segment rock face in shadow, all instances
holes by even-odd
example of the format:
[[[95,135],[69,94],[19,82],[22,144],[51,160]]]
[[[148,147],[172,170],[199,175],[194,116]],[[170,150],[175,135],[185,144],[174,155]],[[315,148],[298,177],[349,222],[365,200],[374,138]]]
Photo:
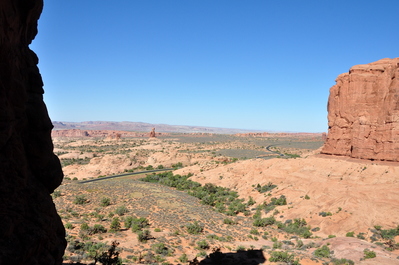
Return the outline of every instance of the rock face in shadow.
[[[399,58],[393,59],[383,59],[369,64],[353,66],[348,73],[340,74],[336,80],[336,84],[330,90],[330,94],[328,102],[328,123],[329,127],[327,139],[321,153],[327,154],[347,156],[355,158],[375,160],[399,161]]]
[[[50,194],[61,183],[63,176],[59,160],[53,153],[53,146],[50,135],[52,127],[43,98],[43,83],[37,66],[39,58],[27,47],[37,34],[37,22],[41,13],[43,5],[43,0],[1,0],[0,6],[0,157],[0,264],[47,264],[61,264],[66,243],[65,238],[65,232],[61,220],[56,211]]]

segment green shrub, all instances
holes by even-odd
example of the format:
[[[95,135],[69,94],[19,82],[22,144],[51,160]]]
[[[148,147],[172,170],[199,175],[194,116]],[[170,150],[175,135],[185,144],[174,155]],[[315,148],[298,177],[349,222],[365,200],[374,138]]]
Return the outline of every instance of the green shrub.
[[[283,243],[278,241],[277,241],[273,243],[273,249],[278,249],[282,247]]]
[[[334,259],[336,258],[332,259],[333,264],[336,265],[354,265],[355,263],[351,260],[343,258],[339,259]]]
[[[223,221],[224,224],[232,225],[237,224],[234,220],[227,218],[226,217]]]
[[[274,262],[283,262],[288,263],[294,265],[300,265],[299,260],[295,260],[295,255],[293,254],[289,254],[288,252],[284,251],[272,251],[271,254],[271,258],[270,256],[269,261]]]
[[[112,221],[110,226],[110,230],[114,232],[119,230],[121,227],[121,225],[118,217],[114,217]]]
[[[198,248],[201,249],[209,249],[210,246],[209,246],[208,242],[204,241],[206,240],[200,240],[202,241],[197,241],[196,243]]]
[[[147,242],[150,238],[151,237],[150,232],[149,230],[142,230],[144,231],[140,231],[138,234],[138,238],[139,242],[143,242],[143,243]]]
[[[273,225],[276,221],[274,217],[272,215],[271,217],[263,218],[259,218],[254,220],[253,225],[253,226],[260,227],[267,227],[265,226]]]
[[[156,183],[175,188],[179,190],[187,191],[189,195],[196,197],[201,200],[201,203],[214,207],[220,212],[232,216],[241,213],[248,213],[247,207],[254,203],[254,201],[250,199],[246,204],[243,199],[239,199],[238,193],[227,188],[217,186],[208,182],[202,187],[200,183],[189,180],[190,174],[183,176],[175,175],[171,172],[164,172],[157,174],[151,174],[139,180]]]
[[[207,255],[206,251],[205,250],[201,250],[198,254],[197,252],[197,256],[200,257],[206,257]]]
[[[278,198],[272,198],[271,201],[271,203],[269,204],[274,205],[287,205],[286,197],[283,195],[282,195]]]
[[[197,223],[199,222],[195,221],[194,223],[190,224],[188,224],[186,225],[187,231],[189,234],[200,234],[203,230],[203,226]]]
[[[307,200],[309,200],[311,198],[307,195],[306,194],[304,198]]]
[[[251,228],[250,234],[255,235],[259,235],[260,234],[258,230],[254,228],[252,230]]]
[[[179,261],[183,263],[187,263],[188,261],[187,253],[186,255],[185,253],[181,255],[178,259]]]
[[[106,197],[103,197],[100,202],[100,204],[102,207],[106,207],[110,205],[111,203],[111,202],[110,198]]]
[[[128,209],[123,205],[121,206],[117,208],[116,207],[115,213],[119,215],[120,216],[121,216],[125,215],[128,211]]]
[[[364,240],[367,239],[365,237],[365,233],[359,233],[357,236],[357,238]]]
[[[352,231],[353,232],[348,232],[346,233],[346,237],[354,237],[354,232]]]
[[[316,257],[323,258],[330,258],[331,253],[329,247],[327,245],[323,245],[323,246],[315,250],[314,254]]]
[[[90,230],[91,234],[104,233],[108,232],[107,231],[103,225],[99,224],[95,224]]]
[[[293,220],[295,221],[293,223],[291,220],[287,220],[286,224],[278,223],[278,228],[283,230],[288,233],[293,234],[295,234],[305,238],[309,238],[313,235],[312,234],[310,231],[310,227],[306,225],[308,224],[307,223],[305,219],[298,218]],[[287,222],[290,221],[292,222]]]
[[[65,226],[66,229],[72,229],[75,227],[70,223],[66,223]]]
[[[62,191],[56,190],[51,194],[53,198],[57,198],[61,196],[62,195],[61,192]]]
[[[369,259],[374,258],[376,257],[376,253],[373,251],[368,249],[364,249],[364,259]]]
[[[277,187],[277,185],[275,185],[270,182],[266,185],[262,186],[259,184],[258,183],[255,189],[260,193],[263,193],[268,192]]]
[[[136,232],[142,230],[144,228],[148,228],[150,225],[148,219],[144,218],[145,217],[141,217],[139,218],[133,218],[132,220],[131,227],[133,232]]]
[[[160,242],[161,243],[156,243],[151,246],[151,247],[157,255],[158,254],[165,256],[169,255],[170,253],[169,249],[166,247],[164,243]]]
[[[82,223],[80,227],[80,228],[82,231],[86,231],[89,230],[90,227],[89,226],[87,223]]]
[[[245,251],[246,249],[244,246],[240,245],[236,248],[236,251]]]
[[[397,228],[393,229],[382,230],[381,227],[379,231],[382,238],[385,239],[392,239],[397,236],[399,235],[399,225]]]
[[[78,205],[82,205],[88,203],[88,201],[85,196],[86,195],[77,195],[74,200],[73,203]]]
[[[332,216],[332,213],[330,212],[323,212],[325,211],[321,212],[320,211],[319,216],[325,217],[330,216]]]

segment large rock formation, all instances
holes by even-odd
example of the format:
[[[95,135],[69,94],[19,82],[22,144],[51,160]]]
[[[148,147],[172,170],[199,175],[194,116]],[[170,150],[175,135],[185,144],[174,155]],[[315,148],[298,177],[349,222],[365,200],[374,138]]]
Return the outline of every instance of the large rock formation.
[[[356,158],[376,160],[399,161],[399,58],[393,59],[383,59],[369,64],[353,66],[348,73],[340,74],[336,80],[336,84],[330,90],[330,94],[328,102],[328,136],[322,151],[325,154],[341,155]]]
[[[43,99],[42,79],[37,67],[38,59],[28,46],[37,34],[37,22],[41,13],[43,5],[42,0],[1,0],[0,6],[0,157],[0,264],[16,264],[20,265],[29,264],[61,264],[66,243],[65,238],[65,232],[50,195],[57,186],[61,183],[63,175],[58,158],[53,153],[53,146],[50,135],[52,127]]]

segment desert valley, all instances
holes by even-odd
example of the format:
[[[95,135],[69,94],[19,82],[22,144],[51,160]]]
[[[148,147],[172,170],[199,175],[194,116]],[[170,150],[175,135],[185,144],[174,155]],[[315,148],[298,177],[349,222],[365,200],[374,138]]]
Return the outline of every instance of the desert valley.
[[[67,232],[68,245],[64,258],[65,263],[98,262],[105,264],[221,264],[321,264],[399,264],[398,225],[399,186],[397,157],[392,139],[397,132],[391,123],[383,122],[385,130],[375,126],[386,112],[372,112],[373,105],[363,102],[347,114],[339,107],[356,105],[351,97],[344,94],[349,85],[339,79],[332,89],[329,102],[329,134],[303,133],[243,133],[227,134],[199,132],[134,132],[115,130],[102,130],[99,124],[95,130],[85,130],[84,125],[74,124],[72,129],[53,130],[54,151],[61,161],[65,179],[52,195]],[[370,65],[353,67],[349,74],[349,79],[368,80],[370,73],[377,73],[377,78],[386,78],[386,74],[398,74],[398,65],[385,60]],[[358,89],[371,89],[368,85],[357,81]],[[387,120],[394,119],[392,111],[388,110]],[[113,263],[105,263],[104,257],[114,258]],[[374,102],[386,106],[388,101]],[[348,76],[339,77],[347,81]],[[338,97],[333,93],[340,90]]]
[[[20,1],[1,0],[0,83],[0,264],[37,265],[86,264],[120,265],[153,264],[237,264],[344,265],[399,264],[399,58],[380,58],[398,55],[394,45],[396,36],[391,29],[395,22],[395,2],[378,6],[373,2],[345,3],[345,8],[335,3],[281,3],[277,1],[259,1],[255,4],[190,1],[172,4],[166,1],[127,1],[118,5],[98,2],[46,1],[47,13],[43,13],[40,31],[47,38],[35,40],[44,5],[42,0]],[[150,120],[180,124],[208,123],[212,125],[297,130],[312,128],[314,119],[321,120],[320,106],[324,106],[330,77],[327,73],[339,74],[329,92],[327,132],[297,133],[131,122],[67,122],[62,119],[108,119]],[[51,121],[50,116],[62,103],[69,108],[58,108],[59,121]],[[42,75],[38,69],[40,56]]]

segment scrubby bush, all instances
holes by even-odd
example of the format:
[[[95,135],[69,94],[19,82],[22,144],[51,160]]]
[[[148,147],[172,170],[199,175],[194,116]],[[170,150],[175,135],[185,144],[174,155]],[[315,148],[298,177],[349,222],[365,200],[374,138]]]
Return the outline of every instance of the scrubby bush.
[[[186,255],[185,253],[181,255],[178,259],[179,261],[183,263],[187,263],[188,261],[187,253]]]
[[[100,205],[103,207],[109,206],[111,203],[111,202],[110,198],[106,197],[103,197],[100,202]]]
[[[258,183],[255,189],[259,192],[262,193],[268,192],[277,187],[277,185],[275,185],[270,182],[266,185],[262,186],[259,184]]]
[[[84,196],[86,195],[77,195],[74,200],[73,203],[78,205],[82,205],[88,203],[88,201],[86,197]]]
[[[151,237],[150,232],[149,230],[142,230],[144,231],[140,231],[138,234],[138,238],[139,242],[143,242],[143,243],[147,242],[150,238]]]
[[[329,247],[327,245],[323,245],[323,246],[315,250],[314,254],[316,257],[323,258],[330,258],[331,253]]]
[[[203,225],[200,225],[196,220],[194,223],[188,224],[186,225],[187,231],[190,234],[200,234],[203,230],[204,229]]]
[[[271,254],[271,258],[270,256],[269,261],[274,262],[284,262],[288,264],[296,265],[300,265],[299,260],[295,260],[295,255],[293,254],[291,254],[285,251],[272,251]]]
[[[217,186],[208,182],[202,187],[200,183],[192,181],[188,178],[192,175],[190,174],[182,176],[173,174],[172,172],[165,172],[157,174],[151,174],[141,179],[143,181],[157,183],[178,189],[179,190],[187,191],[189,195],[196,197],[201,200],[201,203],[214,207],[220,212],[230,215],[235,215],[239,213],[248,213],[247,207],[253,204],[253,199],[246,203],[245,204],[243,199],[239,199],[238,193],[227,188]]]
[[[207,241],[205,240],[200,240],[202,241],[197,241],[196,243],[198,248],[201,249],[209,249],[210,246],[209,245]]]
[[[351,260],[343,258],[339,259],[334,259],[336,258],[332,259],[332,263],[335,265],[354,265],[355,263]]]
[[[305,219],[297,218],[299,219],[294,219],[294,222],[291,221],[287,223],[288,219],[285,224],[284,224],[280,222],[278,224],[278,228],[286,232],[291,234],[295,234],[300,236],[304,238],[309,238],[313,235],[312,234],[310,231],[310,227],[306,225],[308,224],[307,223]]]
[[[163,256],[166,256],[170,254],[170,250],[166,247],[164,243],[160,242],[161,243],[156,243],[151,246],[151,247],[157,255],[158,254],[159,254]]]
[[[122,216],[126,214],[127,212],[128,214],[128,208],[127,210],[126,206],[123,205],[121,206],[117,208],[116,207],[115,213],[119,215],[120,216]]]
[[[125,223],[124,224],[126,228],[131,228],[132,230],[132,232],[136,232],[140,231],[145,228],[148,228],[150,225],[148,219],[147,219],[143,217],[138,218],[134,218],[129,216],[125,219]]]
[[[110,230],[114,232],[119,230],[121,227],[121,225],[118,217],[114,217],[112,221],[110,226]]]
[[[253,226],[260,227],[265,227],[271,225],[273,225],[276,221],[274,217],[272,215],[271,217],[263,218],[258,218],[253,221]]]
[[[376,257],[376,253],[373,251],[368,249],[364,249],[364,259],[369,259],[374,258]]]

